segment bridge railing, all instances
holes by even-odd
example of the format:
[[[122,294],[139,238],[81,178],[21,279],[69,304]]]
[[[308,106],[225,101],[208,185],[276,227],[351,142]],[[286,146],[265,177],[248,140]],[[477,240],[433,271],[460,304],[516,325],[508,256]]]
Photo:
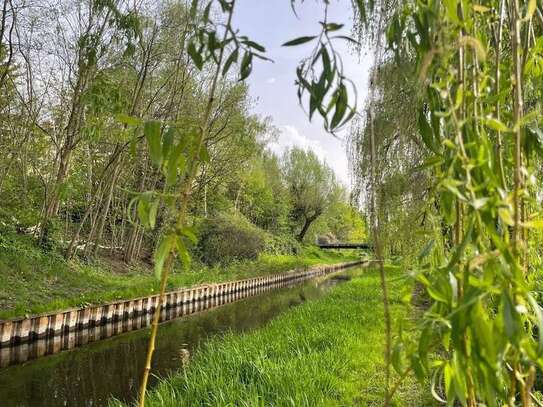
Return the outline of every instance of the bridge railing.
[[[358,249],[371,250],[373,246],[369,243],[317,243],[318,246],[322,249]]]

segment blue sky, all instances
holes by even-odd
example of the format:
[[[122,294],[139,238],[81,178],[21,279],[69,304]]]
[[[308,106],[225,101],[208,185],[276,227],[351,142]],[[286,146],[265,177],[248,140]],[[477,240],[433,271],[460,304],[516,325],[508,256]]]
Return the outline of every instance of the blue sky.
[[[319,21],[323,19],[323,0],[306,0],[302,3],[297,1],[298,18],[294,15],[290,6],[290,0],[237,0],[234,23],[242,35],[246,35],[265,46],[267,50],[267,56],[274,60],[274,64],[257,60],[254,65],[253,72],[248,80],[251,95],[255,100],[254,112],[262,116],[270,116],[281,133],[277,141],[271,147],[276,152],[280,152],[287,148],[295,145],[312,150],[332,167],[341,181],[347,186],[349,185],[347,156],[342,141],[335,138],[323,129],[321,119],[314,116],[312,124],[298,103],[295,85],[295,70],[299,61],[311,53],[312,45],[304,45],[296,47],[281,47],[282,43],[294,38],[305,35],[316,35],[319,31]],[[370,62],[366,56],[359,57],[354,55],[347,49],[347,45],[339,42],[338,49],[342,54],[347,76],[356,83],[359,95],[359,107],[363,102],[366,91],[366,83]],[[330,22],[345,23],[344,34],[349,35],[352,19],[350,0],[332,0],[328,12]]]

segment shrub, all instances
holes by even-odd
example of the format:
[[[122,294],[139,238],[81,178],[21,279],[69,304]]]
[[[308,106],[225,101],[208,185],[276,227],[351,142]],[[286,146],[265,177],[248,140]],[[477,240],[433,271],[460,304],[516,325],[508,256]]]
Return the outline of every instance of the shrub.
[[[276,255],[294,255],[298,254],[301,250],[301,246],[299,242],[293,236],[287,235],[276,235],[268,234],[265,241],[265,246],[264,251],[269,254]]]
[[[205,219],[200,228],[200,234],[198,248],[203,262],[211,265],[219,263],[227,263],[235,260],[256,259],[263,250],[266,237],[266,233],[249,222],[246,218],[239,214],[219,214],[219,215]]]

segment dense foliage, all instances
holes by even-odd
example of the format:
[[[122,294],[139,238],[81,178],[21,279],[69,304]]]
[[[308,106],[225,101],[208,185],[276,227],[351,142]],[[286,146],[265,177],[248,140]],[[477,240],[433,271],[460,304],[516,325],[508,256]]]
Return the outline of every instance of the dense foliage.
[[[204,67],[208,60],[199,61],[193,48],[203,25],[212,23],[203,6],[197,10],[188,9],[183,2],[144,2],[134,8],[127,1],[68,1],[23,5],[4,1],[0,50],[0,225],[4,231],[33,235],[39,245],[63,254],[66,258],[82,257],[90,259],[105,255],[122,259],[128,263],[151,257],[158,237],[172,216],[163,200],[159,203],[156,193],[170,193],[175,190],[190,157],[194,134],[207,108],[214,72]],[[194,175],[188,218],[199,219],[234,211],[258,227],[288,242],[302,229],[282,158],[272,154],[268,148],[275,130],[270,122],[252,115],[247,86],[228,70],[224,61],[214,92],[214,101],[210,109],[202,163]],[[317,234],[330,232],[325,221],[306,236],[312,242]],[[334,229],[348,228],[353,221],[346,214]],[[157,158],[157,144],[170,154],[168,159]],[[318,170],[331,171],[307,152]],[[336,197],[336,204],[348,205],[344,194]],[[202,25],[195,24],[192,16],[198,14],[202,19]],[[139,219],[149,211],[153,219]],[[322,209],[319,214],[326,218],[327,211]],[[233,59],[228,63],[232,68],[237,62]]]
[[[265,239],[264,232],[249,222],[241,216],[222,214],[215,217],[206,219],[202,227],[198,244],[202,254],[202,258],[206,263],[213,264],[224,262],[229,262],[233,260],[256,259],[263,250]]]
[[[430,304],[421,322],[421,336],[416,339],[399,333],[394,349],[386,354],[401,378],[412,370],[421,380],[429,379],[434,397],[450,405],[530,405],[541,389],[535,379],[542,366],[541,330],[543,326],[540,294],[541,246],[541,154],[542,150],[540,92],[541,85],[540,52],[543,24],[540,4],[535,1],[502,0],[478,1],[423,1],[359,3],[368,13],[359,13],[358,31],[376,47],[375,60],[365,114],[352,129],[351,144],[354,174],[358,179],[358,192],[375,196],[373,212],[370,200],[365,201],[375,223],[374,238],[383,243],[384,254],[401,254],[406,269],[424,288]]]

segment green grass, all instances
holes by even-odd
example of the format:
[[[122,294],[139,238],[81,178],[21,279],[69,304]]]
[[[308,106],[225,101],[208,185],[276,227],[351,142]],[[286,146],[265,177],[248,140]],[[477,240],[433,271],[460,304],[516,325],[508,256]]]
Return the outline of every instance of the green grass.
[[[30,237],[12,234],[0,235],[0,319],[16,317],[111,301],[121,299],[148,295],[158,291],[158,284],[149,265],[127,266],[121,262],[101,260],[88,264],[75,261],[66,262],[59,253],[53,251],[45,252],[35,246]],[[309,246],[298,256],[280,256],[262,255],[258,260],[235,263],[220,267],[206,267],[197,263],[188,271],[176,270],[169,279],[168,290],[208,282],[217,282],[273,273],[310,265],[342,262],[355,259],[354,255],[335,252],[325,252]]]
[[[363,275],[337,287],[327,296],[315,301],[306,303],[280,316],[265,327],[244,335],[231,334],[209,341],[198,351],[188,368],[163,381],[150,393],[147,405],[156,406],[381,406],[383,402],[384,370],[383,356],[384,326],[379,279],[377,271],[369,270]],[[408,320],[412,314],[400,300],[410,288],[405,280],[398,278],[399,271],[390,270],[391,311],[394,320]],[[408,377],[395,396],[395,404],[405,406],[422,406],[432,403],[412,377]]]

